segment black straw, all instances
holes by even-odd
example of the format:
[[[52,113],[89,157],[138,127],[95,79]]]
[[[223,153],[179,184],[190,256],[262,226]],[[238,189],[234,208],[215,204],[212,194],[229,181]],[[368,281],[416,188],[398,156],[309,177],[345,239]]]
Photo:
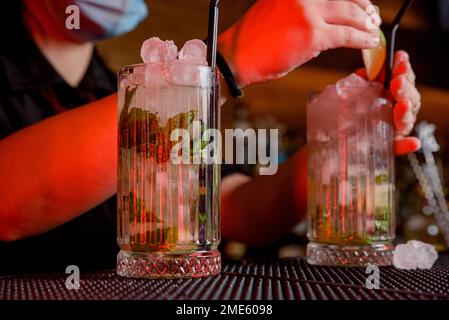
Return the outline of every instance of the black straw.
[[[406,0],[403,4],[398,13],[393,21],[392,26],[388,34],[387,45],[387,54],[385,66],[385,80],[384,85],[385,89],[389,89],[394,63],[394,58],[396,39],[396,35],[403,17],[407,11],[411,6],[414,0]]]
[[[218,23],[219,8],[219,4],[220,0],[211,0],[209,10],[208,34],[207,39],[207,59],[208,65],[214,69],[216,65],[217,45]]]

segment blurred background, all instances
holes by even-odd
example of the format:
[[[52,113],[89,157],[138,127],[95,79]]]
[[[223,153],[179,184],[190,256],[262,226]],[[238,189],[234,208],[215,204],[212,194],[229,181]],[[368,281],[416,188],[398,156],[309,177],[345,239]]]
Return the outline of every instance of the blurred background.
[[[281,161],[305,143],[306,107],[307,93],[320,90],[362,66],[361,52],[357,50],[341,49],[327,52],[278,81],[248,87],[243,98],[228,101],[222,110],[222,128],[241,127],[278,128],[282,131]],[[399,32],[397,48],[408,50],[417,76],[418,87],[422,95],[422,107],[417,124],[423,120],[436,125],[436,137],[440,150],[434,153],[436,167],[443,186],[442,192],[447,200],[445,181],[449,178],[448,146],[449,138],[449,53],[449,0],[417,0],[406,17]],[[204,39],[207,32],[208,0],[148,0],[150,15],[136,30],[126,35],[99,43],[98,50],[110,68],[115,71],[126,65],[140,62],[140,46],[145,39],[153,36],[174,40],[180,48],[186,40],[195,38]],[[434,221],[437,209],[444,213],[444,205],[429,194],[431,181],[426,173],[425,157],[421,152],[411,157],[401,157],[397,158],[398,222],[398,241],[416,239],[435,244],[439,250],[447,249],[440,226]],[[305,253],[305,226],[301,225],[270,249],[273,255],[287,256]],[[239,19],[256,0],[221,0],[220,30],[223,31]],[[391,22],[402,4],[402,0],[373,0],[374,5],[379,6],[385,26]],[[237,243],[224,243],[224,251],[230,259],[239,259],[249,252],[258,253]],[[255,169],[248,166],[247,170],[250,175]]]

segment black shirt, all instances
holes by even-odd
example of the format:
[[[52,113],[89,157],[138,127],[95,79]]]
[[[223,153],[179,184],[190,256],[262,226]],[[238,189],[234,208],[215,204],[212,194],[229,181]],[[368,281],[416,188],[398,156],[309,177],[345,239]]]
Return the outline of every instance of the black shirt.
[[[30,37],[26,35],[14,43],[0,47],[0,139],[26,127],[59,113],[81,106],[110,94],[116,91],[116,79],[114,74],[109,71],[95,51],[85,75],[78,87],[74,88],[66,83],[46,59]],[[113,268],[118,250],[116,242],[116,198],[114,197],[77,218],[44,234],[27,239],[11,242],[0,242],[0,272],[43,271],[64,271],[67,265],[73,264],[79,266],[81,270],[96,268]]]

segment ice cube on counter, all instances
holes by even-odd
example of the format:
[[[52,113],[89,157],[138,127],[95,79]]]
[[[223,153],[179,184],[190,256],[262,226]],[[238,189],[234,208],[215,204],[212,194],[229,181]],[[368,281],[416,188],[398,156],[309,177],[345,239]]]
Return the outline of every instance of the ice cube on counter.
[[[409,270],[416,269],[430,269],[438,258],[438,254],[434,246],[429,244],[424,243],[420,241],[415,240],[411,240],[405,244],[401,244],[397,245],[393,253],[393,264],[396,268]]]

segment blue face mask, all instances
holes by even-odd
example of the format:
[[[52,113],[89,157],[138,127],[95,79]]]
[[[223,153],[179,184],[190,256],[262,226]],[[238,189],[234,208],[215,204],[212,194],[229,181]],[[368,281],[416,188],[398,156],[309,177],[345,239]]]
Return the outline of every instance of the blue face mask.
[[[63,28],[67,19],[72,12],[66,13],[68,6],[74,5],[79,8],[80,18],[80,29],[66,29],[70,34],[70,36],[80,41],[95,41],[107,38],[118,36],[133,30],[148,14],[148,10],[144,0],[52,0],[47,2],[47,8],[52,12],[50,13],[60,21],[62,17],[64,21]]]

